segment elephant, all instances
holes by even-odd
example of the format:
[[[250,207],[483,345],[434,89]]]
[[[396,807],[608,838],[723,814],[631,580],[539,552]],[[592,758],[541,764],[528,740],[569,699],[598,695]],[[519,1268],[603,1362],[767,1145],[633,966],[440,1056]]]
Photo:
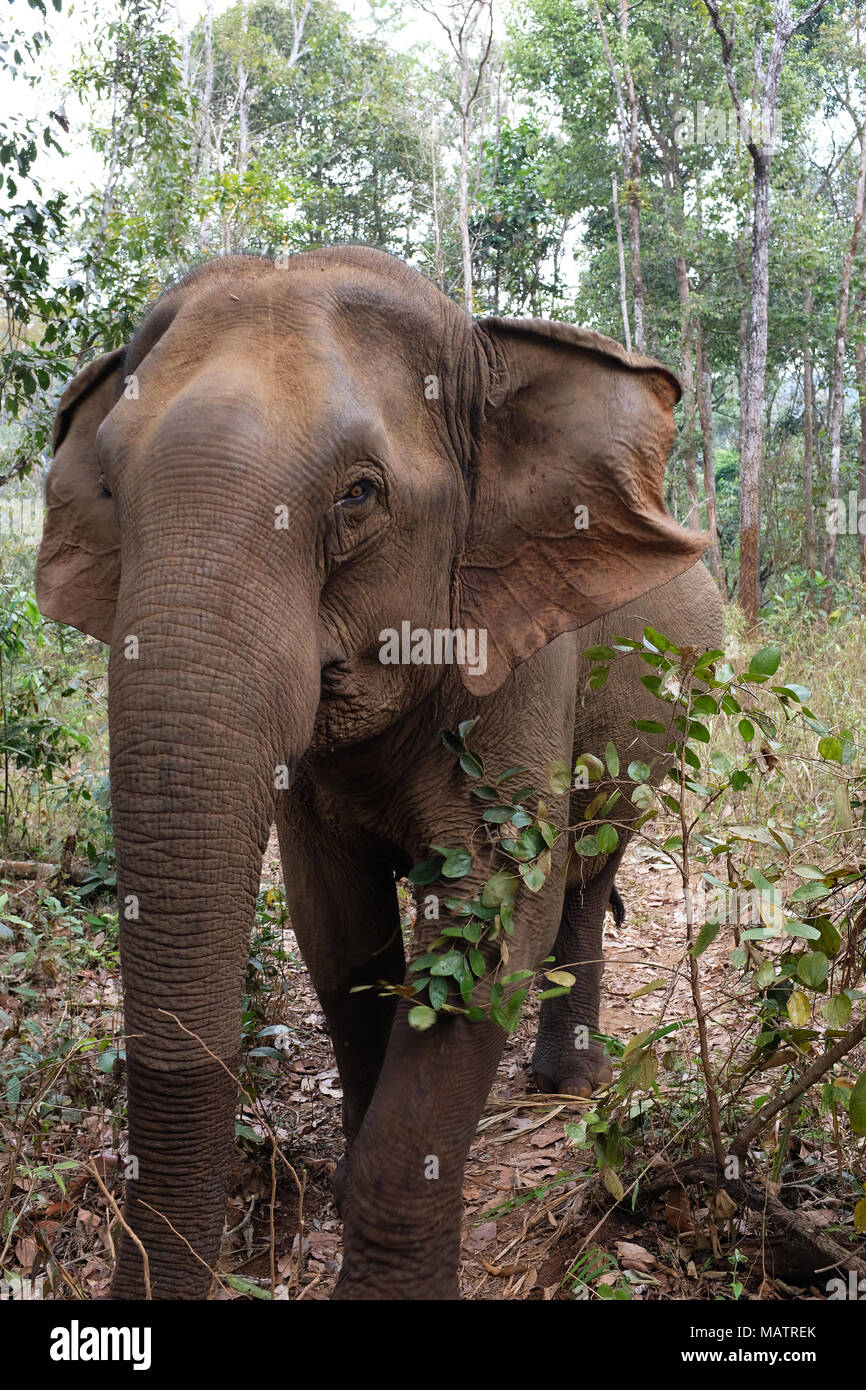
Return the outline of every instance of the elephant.
[[[440,734],[476,718],[471,747],[492,768],[518,763],[541,789],[551,762],[634,736],[627,718],[650,698],[630,657],[615,668],[605,692],[583,690],[586,645],[649,622],[679,642],[715,647],[722,626],[716,586],[699,561],[708,541],[667,514],[661,490],[680,386],[664,367],[594,332],[555,321],[473,317],[404,261],[368,247],[334,246],[284,257],[232,256],[206,262],[165,290],[127,344],[84,366],[60,398],[35,587],[42,614],[108,642],[110,764],[125,1007],[129,1141],[139,1172],[127,1185],[125,1221],[147,1251],[153,1298],[205,1298],[219,1248],[237,1088],[242,990],[263,854],[276,821],[292,926],[326,1018],[341,1078],[346,1154],[336,1174],[345,1253],[335,1299],[458,1298],[462,1172],[507,1036],[493,1016],[441,1011],[433,1028],[412,1027],[396,882],[435,845],[471,847],[472,863],[459,891],[479,891],[499,853],[479,835],[479,802]],[[586,791],[551,798],[547,814],[558,833],[544,890],[520,894],[507,970],[586,960],[574,992],[543,1004],[533,1066],[543,1088],[585,1095],[608,1075],[601,1052],[574,1048],[576,1027],[597,1025],[602,922],[621,851],[591,864],[566,861],[567,827],[581,818]],[[139,1247],[121,1235],[110,1296],[140,1299],[145,1287]],[[407,627],[448,640],[385,656],[387,641]],[[502,967],[499,944],[483,942],[486,989]],[[416,953],[442,928],[418,915]]]

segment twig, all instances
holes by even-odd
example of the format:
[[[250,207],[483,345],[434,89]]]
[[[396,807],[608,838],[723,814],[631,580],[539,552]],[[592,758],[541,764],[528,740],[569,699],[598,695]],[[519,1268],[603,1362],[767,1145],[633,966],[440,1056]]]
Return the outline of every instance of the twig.
[[[119,1222],[138,1250],[142,1258],[143,1266],[143,1275],[145,1290],[145,1301],[152,1301],[152,1293],[150,1281],[148,1256],[145,1248],[141,1240],[125,1219],[114,1197],[108,1190],[91,1157],[86,1166],[96,1180]]]
[[[156,1214],[167,1224],[174,1235],[185,1244],[196,1260],[203,1265],[224,1290],[228,1287],[211,1266],[197,1252],[187,1238],[180,1233],[166,1215],[141,1198],[137,1198],[137,1203]]]

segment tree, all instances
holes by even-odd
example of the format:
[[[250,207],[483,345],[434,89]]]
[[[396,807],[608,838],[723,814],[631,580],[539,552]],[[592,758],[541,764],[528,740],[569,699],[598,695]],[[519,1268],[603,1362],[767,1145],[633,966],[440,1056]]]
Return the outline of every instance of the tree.
[[[753,164],[752,228],[748,334],[744,376],[741,385],[740,522],[740,552],[738,600],[750,626],[757,623],[759,595],[759,544],[760,510],[759,491],[763,446],[769,299],[770,192],[777,109],[785,54],[792,37],[817,15],[827,0],[814,0],[798,18],[792,18],[790,0],[773,0],[769,56],[765,57],[765,34],[760,15],[754,14],[753,35],[754,100],[757,106],[757,116],[744,105],[734,61],[736,12],[731,12],[727,28],[717,0],[703,0],[720,42],[724,72],[741,129],[750,128],[746,144]]]
[[[440,24],[457,59],[459,86],[458,110],[460,127],[459,173],[459,224],[462,258],[463,300],[468,311],[473,312],[472,242],[470,228],[469,188],[471,143],[474,109],[480,98],[493,38],[493,15],[492,0],[449,0],[446,19],[439,11],[443,7],[432,8],[418,0],[419,6]]]

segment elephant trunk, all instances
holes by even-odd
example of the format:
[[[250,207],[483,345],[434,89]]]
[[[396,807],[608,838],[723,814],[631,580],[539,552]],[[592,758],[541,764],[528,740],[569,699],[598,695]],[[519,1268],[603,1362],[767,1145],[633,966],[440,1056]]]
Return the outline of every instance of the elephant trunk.
[[[146,594],[155,590],[139,576],[124,575],[110,666],[111,775],[126,1020],[130,1158],[125,1219],[147,1250],[153,1297],[201,1298],[210,1285],[223,1223],[225,1182],[236,1106],[242,999],[250,931],[277,791],[311,740],[319,694],[319,672],[315,644],[297,626],[267,642],[267,614],[215,613],[205,591],[192,595],[161,566],[159,612],[146,612]],[[112,1295],[138,1299],[144,1295],[143,1263],[136,1243],[122,1235]],[[291,668],[292,690],[277,676]],[[280,655],[285,645],[293,651],[290,665]]]

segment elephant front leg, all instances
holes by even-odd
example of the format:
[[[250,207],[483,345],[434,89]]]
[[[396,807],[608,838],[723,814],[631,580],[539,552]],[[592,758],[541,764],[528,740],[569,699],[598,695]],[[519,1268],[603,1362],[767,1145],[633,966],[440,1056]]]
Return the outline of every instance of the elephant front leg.
[[[352,847],[344,830],[339,841],[331,838],[317,824],[313,808],[299,799],[295,804],[278,808],[277,821],[292,926],[328,1025],[343,1092],[343,1128],[348,1145],[354,1141],[374,1092],[388,1044],[396,1003],[395,995],[383,995],[379,982],[401,984],[405,971],[405,958],[393,869],[368,845]],[[337,1196],[341,1201],[342,1171],[338,1170]]]
[[[603,937],[604,919],[622,853],[610,857],[596,876],[583,886],[569,886],[566,891],[561,922],[554,949],[556,967],[571,970],[577,980],[569,993],[543,1002],[531,1070],[540,1091],[586,1097],[612,1080],[612,1070],[601,1043],[589,1036],[598,1031],[603,957]]]
[[[344,1265],[334,1296],[338,1299],[393,1300],[433,1300],[458,1298],[463,1169],[504,1046],[505,1032],[494,1024],[441,1015],[433,1027],[422,1033],[408,1026],[408,1003],[401,1001],[380,1079],[357,1141],[349,1155],[344,1216]]]

